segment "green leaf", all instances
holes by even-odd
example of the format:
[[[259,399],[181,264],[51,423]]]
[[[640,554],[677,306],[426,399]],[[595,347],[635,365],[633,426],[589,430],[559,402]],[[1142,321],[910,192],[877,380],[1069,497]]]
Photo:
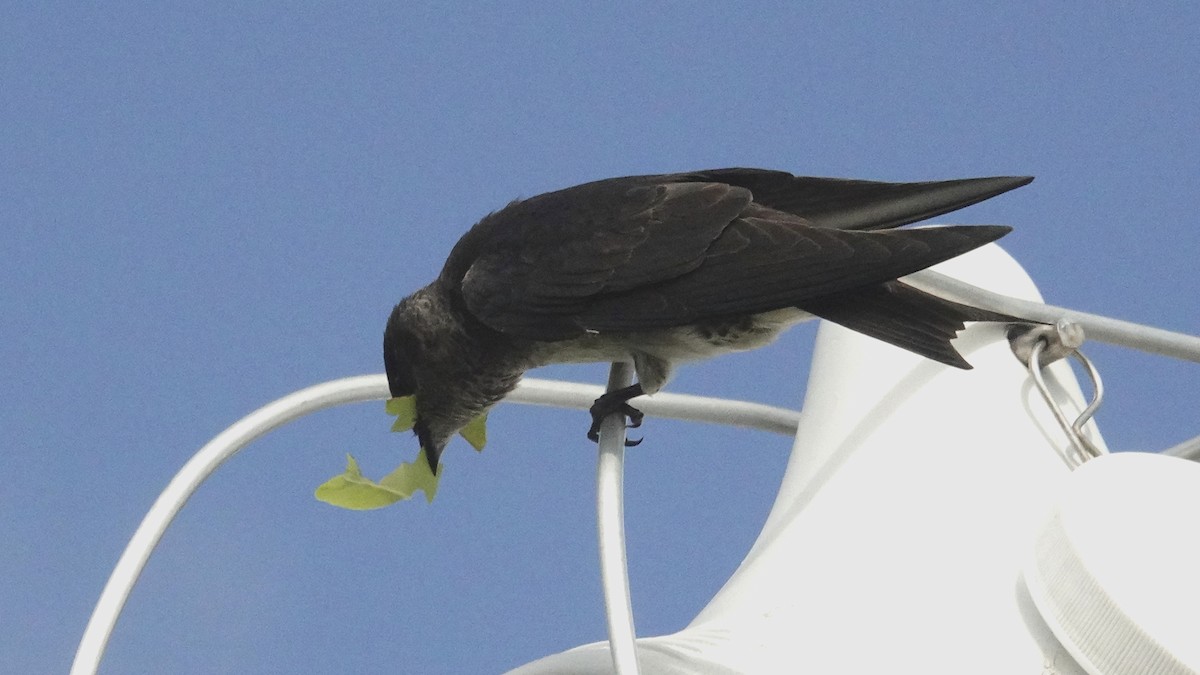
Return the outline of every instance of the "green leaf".
[[[425,493],[427,503],[431,503],[436,495],[442,471],[440,463],[436,476],[430,469],[425,449],[421,448],[415,462],[402,464],[380,480],[380,486],[411,496],[418,489]]]
[[[385,410],[387,414],[397,417],[391,428],[392,432],[402,432],[407,431],[413,428],[416,419],[415,396],[395,397],[388,399],[385,405]]]
[[[402,432],[410,430],[414,426],[416,418],[415,396],[396,397],[388,399],[385,405],[385,409],[388,414],[397,417],[391,428],[392,432]],[[466,440],[478,451],[482,451],[486,443],[486,424],[487,414],[485,413],[468,423],[459,433]]]
[[[440,475],[436,476],[430,471],[423,448],[413,463],[403,463],[377,483],[363,476],[355,459],[348,453],[346,472],[332,478],[316,488],[315,495],[317,499],[338,507],[354,510],[368,510],[382,508],[411,497],[418,489],[424,491],[428,502],[432,501],[436,493]]]
[[[476,418],[470,422],[459,432],[462,437],[475,448],[476,451],[482,451],[486,443],[486,425],[487,415],[486,413]]]

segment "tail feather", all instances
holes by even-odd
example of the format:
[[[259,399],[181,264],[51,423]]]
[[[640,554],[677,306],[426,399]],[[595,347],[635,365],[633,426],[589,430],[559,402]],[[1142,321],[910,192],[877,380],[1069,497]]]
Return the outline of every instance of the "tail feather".
[[[1019,320],[1014,317],[945,300],[898,281],[891,281],[880,284],[824,297],[814,301],[807,301],[799,308],[819,317],[941,363],[964,369],[973,368],[950,344],[968,321],[1010,322]]]

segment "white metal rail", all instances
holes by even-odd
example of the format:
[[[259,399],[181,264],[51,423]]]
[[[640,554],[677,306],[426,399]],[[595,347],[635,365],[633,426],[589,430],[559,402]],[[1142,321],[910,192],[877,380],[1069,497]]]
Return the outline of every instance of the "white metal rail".
[[[626,432],[624,414],[612,414],[603,420],[600,430],[597,470],[597,526],[601,577],[609,637],[610,651],[616,675],[639,675],[640,671],[636,650],[636,634],[629,583],[626,548],[624,534],[623,499],[623,472]],[[617,362],[611,366],[607,390],[611,392],[632,384],[633,369],[630,364]]]
[[[1174,332],[1060,307],[1014,298],[989,291],[931,270],[925,270],[904,278],[907,282],[945,298],[965,304],[1022,318],[1049,324],[1065,319],[1083,328],[1086,339],[1119,345],[1143,351],[1200,363],[1200,337]]]
[[[256,439],[300,417],[326,408],[389,398],[386,376],[380,374],[345,378],[308,387],[273,401],[244,417],[209,441],[183,466],[152,505],[120,557],[103,590],[86,627],[70,671],[72,675],[92,675],[96,673],[113,630],[128,597],[158,542],[185,503],[218,467]],[[614,443],[623,451],[624,430],[614,416],[606,426],[617,425],[616,433],[602,429],[602,446],[598,474],[598,510],[601,532],[602,569],[621,578],[605,578],[606,603],[613,592],[610,584],[624,587],[625,606],[617,612],[609,605],[609,614],[618,625],[625,652],[632,655],[633,625],[629,602],[621,512],[621,462],[611,452],[605,457],[604,448]],[[663,393],[639,400],[639,407],[649,415],[689,420],[713,421],[793,435],[800,413],[747,402]],[[522,403],[587,409],[604,390],[598,386],[526,378],[507,400]],[[630,618],[624,622],[620,611]]]

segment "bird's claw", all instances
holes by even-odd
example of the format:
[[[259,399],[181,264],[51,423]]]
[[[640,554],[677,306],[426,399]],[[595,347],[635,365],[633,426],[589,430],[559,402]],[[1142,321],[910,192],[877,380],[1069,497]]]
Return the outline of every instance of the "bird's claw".
[[[644,419],[644,413],[635,408],[625,401],[611,399],[607,400],[602,397],[595,402],[590,411],[592,418],[592,423],[586,436],[593,442],[599,442],[599,431],[603,420],[612,414],[619,413],[627,417],[629,421],[625,428],[630,429],[640,427]],[[626,447],[633,447],[639,445],[643,439],[626,439],[624,443]]]
[[[626,428],[632,429],[640,427],[644,419],[644,413],[637,409],[626,403],[623,407],[622,411],[628,418],[629,422]]]

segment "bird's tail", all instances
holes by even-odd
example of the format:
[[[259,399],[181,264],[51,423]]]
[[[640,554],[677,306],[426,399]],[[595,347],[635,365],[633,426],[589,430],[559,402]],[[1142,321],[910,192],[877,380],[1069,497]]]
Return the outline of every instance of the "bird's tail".
[[[933,360],[963,369],[973,368],[950,343],[967,321],[1015,322],[1021,320],[1014,317],[949,301],[897,281],[891,281],[805,302],[801,309],[819,317]]]

